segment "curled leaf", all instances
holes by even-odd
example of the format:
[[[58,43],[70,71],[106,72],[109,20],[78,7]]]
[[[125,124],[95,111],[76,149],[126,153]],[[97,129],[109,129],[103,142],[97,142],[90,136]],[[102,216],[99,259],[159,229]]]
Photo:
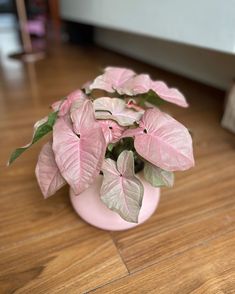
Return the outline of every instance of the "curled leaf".
[[[101,189],[101,199],[108,208],[112,210],[117,212],[123,219],[129,222],[138,223],[138,217],[142,202],[144,190],[143,186],[139,179],[135,177],[134,170],[134,159],[132,151],[123,151],[118,158],[117,163],[111,159],[105,159],[102,168],[103,174],[104,172],[104,177]]]
[[[95,115],[97,119],[109,119],[117,121],[119,125],[124,126],[128,126],[134,124],[134,122],[139,121],[142,116],[144,112],[145,111],[136,111],[132,109],[127,108],[124,100],[118,98],[102,97],[103,98],[99,98],[94,101]]]
[[[43,147],[39,155],[39,156],[35,171],[37,180],[41,190],[45,198],[46,198],[52,195],[64,185],[66,184],[66,183],[59,170],[55,161],[54,154],[52,148],[52,142],[47,142]]]
[[[25,151],[29,148],[40,139],[52,130],[54,125],[57,118],[57,112],[52,112],[46,117],[35,123],[34,127],[34,131],[33,136],[31,142],[26,145],[22,147],[18,148],[12,153],[8,162],[8,166],[9,165],[14,161]]]

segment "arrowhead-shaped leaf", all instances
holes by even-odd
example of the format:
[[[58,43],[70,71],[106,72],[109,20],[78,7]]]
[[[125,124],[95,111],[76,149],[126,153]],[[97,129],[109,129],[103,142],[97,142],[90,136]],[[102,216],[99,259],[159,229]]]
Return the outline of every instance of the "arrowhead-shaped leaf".
[[[106,144],[101,127],[98,124],[95,120],[92,103],[87,100],[80,108],[72,113],[73,126],[65,117],[59,118],[54,127],[53,136],[53,150],[55,154],[55,159],[62,175],[72,188],[76,194],[79,194],[91,185],[95,178],[100,172],[106,149]]]
[[[92,103],[94,103],[95,113],[97,119],[111,119],[117,121],[119,125],[124,126],[128,126],[134,124],[134,122],[139,121],[142,116],[144,111],[140,111],[138,112],[132,109],[127,108],[124,100],[117,98],[103,97],[97,99]]]
[[[52,148],[52,142],[47,142],[43,147],[39,155],[39,156],[35,171],[38,183],[43,194],[45,198],[46,198],[52,195],[64,185],[66,184],[66,183],[59,170],[55,161],[54,154]]]
[[[194,160],[192,146],[192,140],[188,131],[184,126],[168,115],[155,108],[146,110],[139,124],[139,127],[135,129],[130,129],[124,132],[123,137],[135,137],[134,144],[135,148],[139,155],[151,163],[165,170],[172,171],[188,169],[194,165]]]
[[[34,126],[34,131],[32,139],[30,143],[22,147],[18,148],[12,153],[8,162],[8,166],[9,165],[15,160],[25,151],[40,139],[52,130],[54,125],[57,118],[57,112],[52,112],[46,117],[37,122],[36,123]]]
[[[104,177],[101,189],[101,199],[107,207],[116,212],[125,220],[129,222],[138,223],[138,217],[142,202],[144,190],[143,186],[139,179],[136,178],[134,172],[134,159],[132,151],[123,151],[118,158],[117,163],[111,159],[105,159],[102,169]]]
[[[126,81],[130,78],[136,74],[131,70],[123,68],[113,67],[107,67],[102,75],[98,76],[89,87],[91,89],[89,90],[98,89],[105,90],[105,91],[113,93],[117,89]]]
[[[144,176],[145,178],[151,185],[155,187],[159,187],[163,186],[172,187],[174,183],[174,176],[173,172],[166,171],[162,169],[151,164],[152,163],[145,162],[144,169]]]

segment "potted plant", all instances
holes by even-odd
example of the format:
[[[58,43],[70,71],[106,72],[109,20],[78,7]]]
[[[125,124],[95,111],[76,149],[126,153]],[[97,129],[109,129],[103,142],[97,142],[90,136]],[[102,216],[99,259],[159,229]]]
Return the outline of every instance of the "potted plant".
[[[148,74],[137,74],[130,69],[111,67],[107,67],[103,73],[80,89],[70,94],[65,98],[52,104],[53,112],[35,124],[32,141],[26,146],[16,149],[10,157],[9,164],[43,136],[52,131],[52,138],[45,144],[40,152],[36,168],[36,175],[38,183],[45,198],[52,195],[65,184],[69,183],[71,201],[78,214],[89,223],[100,228],[111,230],[120,230],[133,227],[143,222],[153,213],[157,206],[160,192],[159,187],[164,186],[172,187],[174,180],[174,171],[186,170],[193,166],[194,162],[191,137],[187,129],[183,125],[167,114],[161,111],[158,107],[163,100],[185,107],[189,106],[184,97],[177,89],[168,87],[163,81],[153,81]]]

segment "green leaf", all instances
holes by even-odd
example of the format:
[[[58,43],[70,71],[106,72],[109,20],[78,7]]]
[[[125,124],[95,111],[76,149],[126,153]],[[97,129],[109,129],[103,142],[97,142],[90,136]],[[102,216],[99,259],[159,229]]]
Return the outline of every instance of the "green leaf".
[[[174,176],[173,172],[169,172],[151,164],[151,163],[145,161],[144,172],[144,176],[145,178],[152,186],[157,187],[165,186],[168,187],[172,187],[174,183]]]
[[[58,110],[57,112],[53,112],[48,115],[48,117],[44,118],[36,123],[34,126],[34,131],[32,139],[30,143],[13,151],[9,159],[8,164],[9,165],[14,161],[25,151],[29,148],[40,139],[52,130],[54,125],[57,118]]]
[[[144,95],[140,97],[142,98],[141,99],[138,105],[142,107],[145,107],[146,97]]]
[[[159,106],[163,104],[164,102],[154,91],[150,90],[148,93],[144,94],[142,100],[143,98],[144,103],[147,102],[148,102],[153,105],[158,107]]]
[[[112,152],[113,148],[114,148],[114,144],[110,143],[107,148],[108,150],[108,151]]]
[[[112,154],[114,159],[117,160],[118,156],[125,150],[134,150],[134,140],[135,139],[127,137],[129,138],[124,138],[122,139],[118,142],[117,142],[112,150]]]

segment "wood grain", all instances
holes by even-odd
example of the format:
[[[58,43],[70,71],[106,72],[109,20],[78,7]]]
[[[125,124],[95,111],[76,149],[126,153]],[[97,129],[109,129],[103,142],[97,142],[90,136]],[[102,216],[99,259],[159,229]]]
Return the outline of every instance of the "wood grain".
[[[235,241],[234,232],[222,236],[218,239],[214,239],[209,242],[205,242],[199,246],[194,247],[183,254],[177,254],[172,257],[131,275],[91,292],[94,293],[114,293],[119,294],[132,293],[156,293],[160,294],[171,293],[175,293],[179,294],[186,293],[200,294],[203,293],[216,294],[225,293],[230,294],[234,293],[235,277],[235,256],[230,254],[234,251]]]
[[[91,291],[105,293],[235,293],[234,269],[235,263],[234,243],[235,219],[235,136],[220,127],[223,105],[223,92],[161,70],[97,47],[84,48],[51,42],[49,54],[46,59],[31,65],[7,58],[5,48],[2,52],[0,67],[0,195],[0,293],[83,293]],[[180,88],[188,98],[191,108],[185,109],[166,103],[163,108],[187,126],[193,132],[196,166],[193,170],[176,174],[176,183],[173,189],[162,189],[160,205],[155,214],[144,224],[130,231],[108,233],[94,228],[85,223],[74,213],[68,197],[68,188],[64,188],[51,198],[44,200],[35,180],[34,170],[39,150],[48,137],[28,151],[9,168],[5,165],[11,149],[26,144],[30,139],[33,123],[47,114],[51,103],[67,94],[98,74],[100,69],[107,65],[129,66],[139,72],[149,72],[153,78],[165,80],[171,85]],[[4,46],[4,36],[12,32],[2,35],[3,41],[0,46]]]
[[[28,240],[24,243],[18,243],[4,250],[4,255],[1,255],[1,289],[3,293],[15,291],[17,293],[83,293],[127,274],[127,270],[120,257],[117,252],[117,250],[109,236],[102,234],[93,234],[94,237],[81,239],[82,232],[75,228],[57,232],[52,231],[52,233]],[[4,266],[8,264],[7,270]]]

